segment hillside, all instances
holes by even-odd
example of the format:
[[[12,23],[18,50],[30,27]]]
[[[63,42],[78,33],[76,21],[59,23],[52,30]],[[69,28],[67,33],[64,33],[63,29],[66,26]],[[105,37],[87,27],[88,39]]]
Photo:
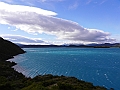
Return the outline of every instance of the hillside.
[[[2,60],[12,58],[13,56],[24,53],[25,51],[20,48],[15,44],[9,41],[5,40],[4,39],[0,37],[0,59],[4,59]]]
[[[1,38],[0,39],[0,90],[107,90],[106,88],[98,86],[93,86],[93,84],[91,83],[79,80],[77,78],[73,77],[60,76],[46,75],[40,76],[42,75],[37,76],[33,78],[27,78],[23,75],[22,74],[17,72],[12,68],[11,67],[16,64],[13,61],[12,63],[7,61],[6,60],[13,57],[13,56],[24,53],[25,51],[20,48],[16,45],[9,41],[5,40]]]

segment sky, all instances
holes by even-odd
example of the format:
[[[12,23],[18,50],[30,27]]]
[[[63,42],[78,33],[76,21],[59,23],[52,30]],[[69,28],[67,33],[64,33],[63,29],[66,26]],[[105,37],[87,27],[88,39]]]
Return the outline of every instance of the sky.
[[[15,43],[28,44],[79,44],[100,43],[120,43],[120,0],[0,0],[0,36]]]

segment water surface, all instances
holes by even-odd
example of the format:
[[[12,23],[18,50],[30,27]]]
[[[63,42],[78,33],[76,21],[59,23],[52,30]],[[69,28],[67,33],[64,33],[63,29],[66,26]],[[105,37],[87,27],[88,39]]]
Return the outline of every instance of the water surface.
[[[13,61],[17,63],[17,65],[13,67],[18,71],[21,72],[26,76],[29,77],[35,77],[35,76],[40,74],[41,75],[48,74],[59,75],[72,76],[76,77],[81,80],[85,80],[86,81],[91,82],[95,85],[105,86],[105,87],[109,88],[113,88],[116,90],[120,90],[120,48],[27,48],[23,49],[28,52],[27,53],[16,56],[14,59],[10,59]]]

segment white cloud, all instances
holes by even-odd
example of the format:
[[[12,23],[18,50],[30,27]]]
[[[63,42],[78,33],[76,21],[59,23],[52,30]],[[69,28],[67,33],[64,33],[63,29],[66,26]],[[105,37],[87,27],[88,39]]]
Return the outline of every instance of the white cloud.
[[[29,13],[29,12],[32,12],[33,13],[41,14],[41,15],[49,15],[50,16],[58,15],[55,12],[52,12],[52,11],[43,10],[44,9],[36,8],[36,7],[30,7],[30,6],[22,6],[22,5],[10,5],[3,2],[0,2],[0,10],[1,10],[1,15],[2,13],[4,14],[6,12],[6,13],[11,13],[12,14],[12,13],[18,13],[18,14],[22,14],[24,12],[24,13]],[[6,10],[4,11],[4,10]],[[13,12],[11,13],[11,12]]]
[[[44,32],[44,33],[54,35],[58,37],[58,39],[71,40],[76,41],[93,42],[111,42],[115,40],[109,37],[110,36],[109,33],[105,32],[101,30],[92,29],[88,29],[81,27],[78,23],[63,19],[55,17],[55,15],[58,15],[54,12],[45,10],[39,8],[26,6],[16,5],[12,5],[6,4],[2,2],[0,2],[0,6],[3,6],[1,7],[0,8],[0,24],[7,24],[13,26],[14,26],[18,29],[20,29],[26,32],[30,33],[34,33],[40,34]]]
[[[19,35],[15,35],[5,34],[7,35],[2,35],[0,36],[7,40],[11,41],[15,43],[26,44],[34,44],[32,45],[36,44],[40,44],[38,45],[45,44],[43,45],[47,44],[48,44],[48,43],[44,41],[40,38],[31,38]]]

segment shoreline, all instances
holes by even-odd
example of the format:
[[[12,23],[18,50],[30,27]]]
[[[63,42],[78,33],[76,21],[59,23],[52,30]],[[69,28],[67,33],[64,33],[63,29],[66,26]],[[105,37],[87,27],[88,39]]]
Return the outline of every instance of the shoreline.
[[[91,90],[90,88],[95,88],[93,89],[97,90],[98,87],[99,89],[100,90],[108,90],[104,87],[98,86],[93,86],[93,84],[89,82],[82,81],[74,77],[70,77],[64,76],[63,75],[59,76],[56,75],[54,76],[50,74],[44,75],[39,75],[33,78],[27,77],[21,73],[20,73],[12,68],[13,66],[17,64],[18,63],[8,61],[9,59],[5,60],[3,60],[4,64],[9,64],[9,67],[8,67],[10,71],[11,75],[9,75],[10,78],[6,81],[10,83],[8,83],[2,86],[0,84],[0,88],[1,90],[7,86],[8,87],[12,89],[4,89],[7,90],[16,90],[16,88],[20,88],[18,90],[22,89],[23,88],[30,86],[25,84],[27,83],[22,83],[24,79],[24,81],[29,81],[30,79],[30,85],[34,82],[32,81],[36,81],[34,83],[36,82],[37,85],[38,82],[41,83],[46,82],[47,85],[48,81],[47,81],[48,79],[52,81],[50,82],[52,83],[54,79],[57,79],[61,81],[62,78],[62,80],[61,84],[65,87],[69,88],[74,87],[73,83],[70,85],[69,83],[73,82],[71,80],[76,81],[76,85],[77,83],[81,83],[83,85],[82,88],[85,84],[85,88],[89,88]],[[45,86],[44,87],[42,86],[40,87],[47,88],[48,88],[49,85]],[[39,81],[39,79],[43,79],[42,78],[46,80],[41,81],[41,80]],[[15,82],[19,82],[19,83],[15,84]],[[50,90],[55,90],[53,89],[47,89]],[[66,84],[66,80],[67,80],[67,83],[69,84]],[[14,85],[10,85],[13,83],[14,83]],[[55,89],[58,90],[62,90],[60,89]],[[85,90],[84,88],[81,90]],[[30,89],[26,89],[24,90],[28,90]],[[12,74],[13,72],[14,74],[14,75]],[[21,81],[22,81],[21,84],[20,81]],[[50,84],[51,87],[52,84]],[[11,80],[12,82],[9,81]],[[69,81],[70,79],[70,82],[68,82]],[[34,89],[37,90],[39,89]],[[67,89],[62,89],[65,90]],[[77,89],[72,89],[75,90]],[[57,83],[56,81],[55,83]],[[78,85],[77,87],[79,87]],[[40,90],[42,90],[41,88]],[[69,86],[66,86],[67,85]]]
[[[17,56],[17,55],[26,53],[25,51],[20,48],[20,47],[13,43],[9,41],[5,40],[2,38],[0,38],[0,69],[0,90],[107,90],[107,88],[99,86],[94,86],[92,83],[88,82],[82,81],[74,77],[70,77],[64,76],[63,75],[59,76],[56,75],[54,76],[50,74],[46,75],[39,75],[33,78],[27,77],[21,73],[18,73],[20,72],[14,70],[13,66],[17,64],[18,63],[7,61],[10,59],[15,57],[13,56]]]

